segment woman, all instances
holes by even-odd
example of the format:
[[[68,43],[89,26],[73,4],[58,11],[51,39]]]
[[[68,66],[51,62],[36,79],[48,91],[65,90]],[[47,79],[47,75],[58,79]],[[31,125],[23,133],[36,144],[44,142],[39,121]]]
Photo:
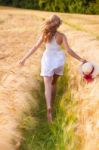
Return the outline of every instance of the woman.
[[[52,121],[52,101],[55,97],[56,89],[56,84],[59,77],[59,76],[63,75],[63,71],[65,62],[65,54],[63,50],[61,50],[61,45],[63,44],[65,49],[66,49],[69,54],[78,60],[84,63],[86,62],[86,60],[77,55],[69,46],[67,40],[66,36],[62,33],[57,31],[58,27],[60,26],[62,22],[60,18],[56,15],[52,15],[45,21],[42,32],[37,42],[33,47],[34,48],[30,49],[28,53],[21,59],[19,63],[20,65],[24,65],[25,62],[27,58],[31,56],[41,45],[44,41],[46,48],[46,49],[43,54],[41,61],[41,71],[40,75],[43,76],[45,88],[45,96],[47,108],[47,117],[49,122]]]

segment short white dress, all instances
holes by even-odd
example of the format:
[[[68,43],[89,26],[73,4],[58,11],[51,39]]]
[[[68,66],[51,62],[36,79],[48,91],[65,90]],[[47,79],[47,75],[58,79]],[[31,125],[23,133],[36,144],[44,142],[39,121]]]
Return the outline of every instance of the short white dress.
[[[41,71],[40,76],[53,76],[55,74],[59,75],[63,75],[64,66],[65,62],[65,54],[63,50],[61,50],[61,46],[56,42],[56,39],[54,35],[51,41],[52,42],[47,42],[46,44],[46,48],[42,56],[41,61]]]

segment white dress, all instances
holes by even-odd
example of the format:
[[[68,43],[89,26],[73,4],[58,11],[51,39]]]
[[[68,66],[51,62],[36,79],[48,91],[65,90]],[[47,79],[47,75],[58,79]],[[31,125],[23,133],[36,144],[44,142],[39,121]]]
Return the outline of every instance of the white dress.
[[[43,76],[53,76],[54,74],[63,75],[63,71],[65,62],[65,54],[63,50],[61,50],[61,46],[56,42],[55,36],[54,35],[51,41],[52,42],[47,42],[46,44],[46,48],[41,59],[41,71],[40,75]]]

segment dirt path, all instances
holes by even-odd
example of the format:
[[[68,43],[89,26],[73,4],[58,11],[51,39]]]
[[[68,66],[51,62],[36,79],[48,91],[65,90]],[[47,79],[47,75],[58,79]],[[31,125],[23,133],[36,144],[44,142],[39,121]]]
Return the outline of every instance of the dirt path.
[[[4,8],[0,10],[0,49],[0,109],[0,149],[5,150],[15,150],[15,145],[19,145],[21,137],[21,133],[16,129],[19,124],[21,113],[25,111],[29,111],[30,107],[28,101],[34,104],[34,109],[36,109],[38,104],[31,96],[30,92],[33,88],[37,88],[38,85],[36,77],[39,75],[40,65],[40,58],[42,54],[42,51],[37,51],[26,63],[25,67],[21,68],[17,67],[16,63],[27,50],[32,47],[33,43],[37,40],[35,38],[40,30],[39,24],[43,23],[44,18],[48,16],[50,13],[35,11],[15,9],[10,9]],[[99,98],[98,90],[99,88],[99,79],[96,79],[93,83],[89,85],[85,85],[81,80],[80,76],[77,72],[77,68],[80,63],[75,60],[70,58],[69,60],[70,70],[70,74],[74,74],[71,77],[71,81],[72,91],[78,101],[78,134],[81,138],[83,150],[99,150],[98,140],[99,142],[99,110],[98,112]],[[98,30],[99,32],[99,16],[72,15],[66,14],[59,14],[62,18],[64,23],[60,30],[64,32],[67,36],[70,44],[72,48],[79,54],[85,57],[86,59],[94,61],[99,64],[99,40],[98,42],[99,35]],[[34,122],[35,124],[35,117]]]

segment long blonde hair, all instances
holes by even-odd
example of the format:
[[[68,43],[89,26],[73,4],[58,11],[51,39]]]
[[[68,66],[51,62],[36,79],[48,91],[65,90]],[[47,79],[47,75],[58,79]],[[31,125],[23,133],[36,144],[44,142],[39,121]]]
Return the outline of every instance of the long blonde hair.
[[[61,24],[62,22],[60,18],[56,15],[51,15],[45,22],[43,26],[42,32],[43,34],[43,41],[46,42],[50,42],[52,38],[55,34],[57,30],[57,29]]]

